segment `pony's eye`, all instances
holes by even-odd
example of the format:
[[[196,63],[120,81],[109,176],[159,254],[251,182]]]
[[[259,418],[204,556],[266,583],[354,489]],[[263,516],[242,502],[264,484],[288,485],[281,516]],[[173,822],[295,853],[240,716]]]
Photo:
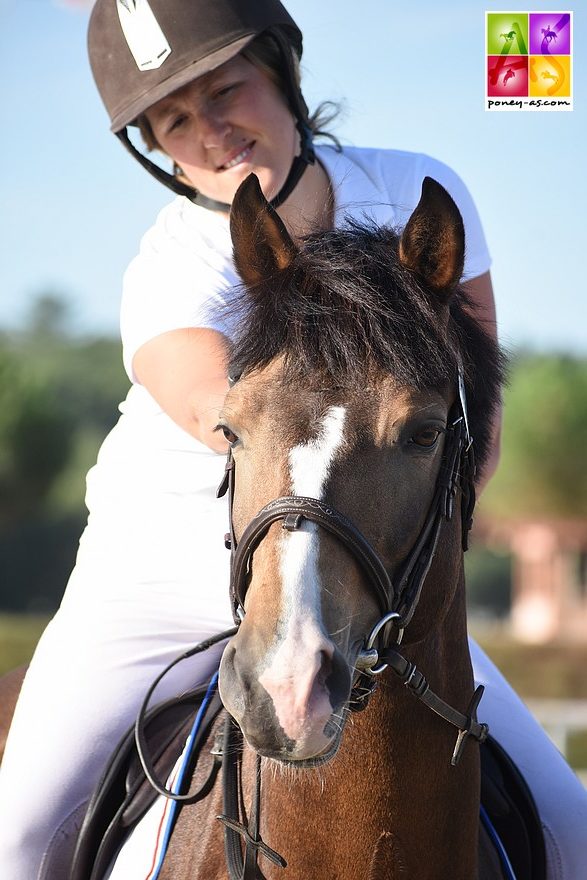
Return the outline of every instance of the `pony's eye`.
[[[433,448],[436,444],[441,433],[440,430],[433,428],[427,428],[417,433],[411,438],[410,442],[415,445],[424,448]]]
[[[238,436],[225,425],[220,425],[219,427],[228,443],[232,446],[239,440]]]

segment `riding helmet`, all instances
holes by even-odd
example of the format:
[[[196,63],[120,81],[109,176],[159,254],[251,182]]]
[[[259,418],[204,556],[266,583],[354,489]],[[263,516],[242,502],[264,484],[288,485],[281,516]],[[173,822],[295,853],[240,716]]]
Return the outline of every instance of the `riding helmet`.
[[[259,35],[268,32],[276,41],[283,61],[288,100],[302,137],[302,168],[298,167],[292,187],[290,177],[273,203],[278,205],[289,195],[307,164],[313,161],[311,138],[307,123],[308,111],[295,79],[291,54],[291,46],[300,58],[302,51],[302,33],[279,0],[97,0],[92,11],[88,34],[88,49],[93,76],[111,121],[111,129],[148,171],[173,190],[206,207],[217,208],[220,203],[208,200],[148,159],[133,146],[126,130],[147,108],[189,82],[213,70],[238,54]]]

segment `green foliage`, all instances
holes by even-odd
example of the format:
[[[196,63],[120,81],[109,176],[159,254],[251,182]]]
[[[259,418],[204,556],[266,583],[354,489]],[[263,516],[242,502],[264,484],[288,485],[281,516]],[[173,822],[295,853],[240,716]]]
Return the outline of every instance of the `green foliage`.
[[[504,554],[499,554],[485,548],[477,547],[473,545],[465,555],[465,565],[468,609],[472,613],[479,613],[480,608],[496,617],[505,617],[509,613],[511,598],[511,560],[509,556]]]
[[[56,478],[67,462],[71,451],[71,418],[56,393],[55,389],[47,379],[30,371],[28,363],[22,364],[14,353],[0,350],[0,522],[19,518],[32,512],[42,503]]]
[[[524,698],[533,699],[558,699],[587,700],[587,679],[585,672],[587,661],[587,645],[570,641],[552,642],[542,645],[524,645],[512,639],[504,633],[500,634],[484,635],[481,631],[477,636],[477,640],[505,676],[516,692]]]
[[[62,299],[52,293],[41,297],[34,307],[24,330],[17,334],[0,334],[0,607],[15,609],[37,608],[49,610],[57,605],[71,569],[79,536],[86,516],[84,504],[85,474],[94,462],[99,445],[118,417],[118,404],[126,395],[128,384],[121,362],[120,342],[106,338],[80,338],[69,335],[67,309]]]
[[[587,445],[587,360],[567,356],[539,355],[520,357],[513,367],[510,386],[505,393],[501,464],[483,497],[483,506],[486,513],[505,516],[584,517],[587,510],[587,470],[585,466]]]

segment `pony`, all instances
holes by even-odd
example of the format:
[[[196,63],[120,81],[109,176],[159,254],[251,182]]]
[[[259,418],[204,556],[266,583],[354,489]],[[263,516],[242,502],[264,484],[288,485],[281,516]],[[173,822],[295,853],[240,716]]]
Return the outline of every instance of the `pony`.
[[[218,785],[206,799],[180,811],[160,880],[236,877],[294,880],[458,880],[503,876],[495,861],[479,875],[480,758],[478,744],[488,732],[475,716],[480,693],[475,692],[467,641],[463,552],[474,500],[473,480],[487,460],[504,371],[504,356],[477,319],[461,285],[465,243],[462,216],[441,185],[426,177],[420,201],[402,232],[357,221],[294,242],[252,175],[240,187],[230,213],[235,262],[245,285],[229,307],[239,317],[230,370],[232,384],[217,425],[230,443],[226,485],[230,496],[231,591],[238,630],[223,652],[218,689],[231,717],[222,749],[225,761],[234,761],[236,722],[245,740],[234,803],[238,815],[227,816]],[[196,788],[208,774],[205,755],[191,785]],[[222,836],[233,856],[227,869]],[[218,751],[218,728],[209,736]]]

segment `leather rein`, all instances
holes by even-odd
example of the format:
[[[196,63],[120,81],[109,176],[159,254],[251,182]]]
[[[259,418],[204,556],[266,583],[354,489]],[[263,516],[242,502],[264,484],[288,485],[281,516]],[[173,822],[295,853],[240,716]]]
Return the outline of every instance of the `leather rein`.
[[[481,744],[488,736],[488,726],[477,721],[476,710],[484,690],[483,686],[477,687],[465,714],[450,706],[431,690],[424,675],[398,651],[405,629],[411,621],[419,601],[423,584],[433,562],[443,521],[452,520],[458,489],[461,493],[462,546],[466,551],[475,503],[473,439],[470,434],[463,374],[459,368],[458,394],[450,411],[442,460],[432,501],[419,535],[393,581],[371,543],[346,516],[321,500],[302,496],[286,496],[275,499],[261,509],[246,527],[238,541],[234,532],[233,507],[235,484],[235,463],[232,451],[228,452],[224,476],[217,493],[218,498],[228,493],[229,531],[224,540],[231,553],[230,593],[235,623],[239,626],[245,615],[245,600],[252,569],[253,554],[272,524],[281,521],[284,529],[291,532],[297,531],[305,520],[315,523],[335,536],[354,557],[362,569],[379,605],[382,616],[366,638],[356,663],[359,672],[354,684],[348,710],[363,710],[376,686],[376,676],[389,667],[410,691],[433,711],[457,729],[458,733],[451,760],[453,766],[459,762],[466,740],[471,737]],[[260,760],[258,756],[254,798],[249,821],[241,821],[242,789],[238,799],[234,793],[241,776],[239,758],[231,758],[232,771],[225,770],[225,815],[218,818],[225,824],[225,849],[231,880],[259,880],[262,876],[257,865],[258,851],[284,867],[286,861],[263,842],[259,833],[260,791]],[[238,735],[229,730],[234,721],[228,718],[226,738],[234,737],[224,756],[237,754]],[[238,836],[244,838],[244,861]],[[322,762],[319,758],[303,764],[309,766]]]

